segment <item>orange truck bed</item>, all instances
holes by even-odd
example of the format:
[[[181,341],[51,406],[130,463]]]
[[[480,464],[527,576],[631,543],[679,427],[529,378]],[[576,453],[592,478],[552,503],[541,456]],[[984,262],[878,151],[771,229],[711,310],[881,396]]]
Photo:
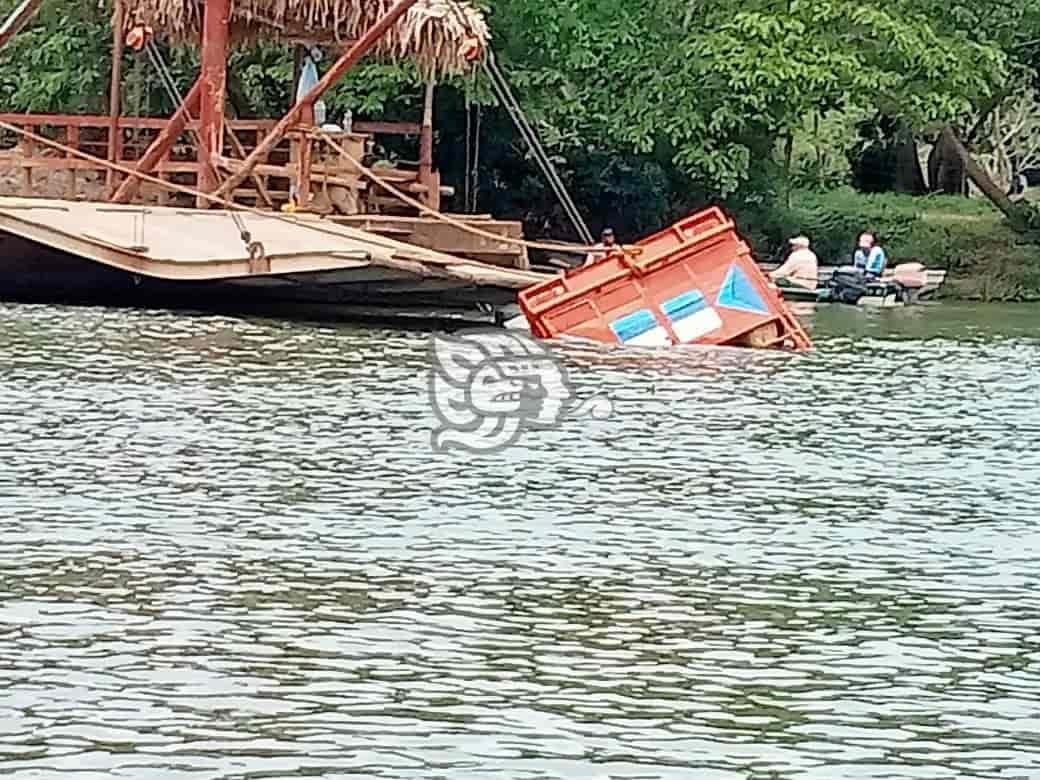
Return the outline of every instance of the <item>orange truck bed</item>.
[[[565,335],[607,343],[652,347],[692,344],[753,347],[805,351],[813,346],[802,325],[755,262],[749,246],[738,235],[734,222],[715,206],[692,215],[665,230],[610,255],[591,266],[574,269],[520,292],[519,304],[535,336],[547,339]]]

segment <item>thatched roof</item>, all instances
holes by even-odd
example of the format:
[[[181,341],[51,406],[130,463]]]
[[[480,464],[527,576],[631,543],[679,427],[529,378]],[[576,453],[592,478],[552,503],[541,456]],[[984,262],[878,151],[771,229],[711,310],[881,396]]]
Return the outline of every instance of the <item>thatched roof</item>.
[[[345,44],[357,38],[394,4],[394,0],[232,0],[232,36],[234,44],[247,44],[262,41],[296,41],[323,44]],[[441,74],[462,73],[473,67],[463,56],[463,46],[472,38],[486,48],[491,37],[484,15],[469,3],[455,0],[420,0],[372,51],[372,56],[386,60],[413,60],[426,72]],[[197,44],[203,9],[202,0],[124,0],[129,26],[136,17],[152,27],[156,33],[178,43]]]

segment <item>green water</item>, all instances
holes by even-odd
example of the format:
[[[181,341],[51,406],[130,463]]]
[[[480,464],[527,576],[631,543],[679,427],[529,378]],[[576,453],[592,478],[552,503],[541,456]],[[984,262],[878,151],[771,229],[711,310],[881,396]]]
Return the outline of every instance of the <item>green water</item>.
[[[895,311],[821,310],[807,320],[819,349],[804,356],[695,350],[662,356],[565,348],[562,354],[579,393],[610,398],[614,412],[605,419],[567,419],[492,456],[432,453],[429,334],[163,313],[9,306],[0,308],[0,441],[0,774],[29,778],[696,778],[1040,778],[1040,454],[1040,309],[941,305]]]

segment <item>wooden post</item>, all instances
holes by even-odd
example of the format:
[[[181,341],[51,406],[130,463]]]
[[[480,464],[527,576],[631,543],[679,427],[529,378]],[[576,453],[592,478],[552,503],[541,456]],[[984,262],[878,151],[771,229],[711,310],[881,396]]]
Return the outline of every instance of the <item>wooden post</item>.
[[[201,79],[195,83],[182,104],[170,119],[139,161],[135,169],[139,173],[150,174],[158,163],[164,158],[188,124],[190,116],[199,105],[202,88]],[[110,200],[115,203],[128,203],[137,194],[141,179],[129,175]]]
[[[370,50],[382,37],[419,0],[399,0],[394,6],[336,61],[315,87],[284,116],[249,156],[239,171],[230,176],[216,191],[217,196],[225,197],[236,189],[250,174],[259,161],[267,156],[284,138],[289,129],[299,122],[306,109],[312,109],[315,102]]]
[[[23,169],[23,176],[22,195],[27,198],[33,196],[33,169],[32,165],[36,152],[36,145],[33,139],[28,137],[24,139],[25,157],[26,166]],[[38,128],[30,125],[29,131],[34,134],[38,134]]]
[[[301,139],[298,172],[298,206],[302,211],[309,207],[311,200],[311,186],[314,140],[310,135],[304,135]]]
[[[110,120],[108,132],[108,160],[113,163],[119,163],[122,153],[122,136],[120,127],[122,79],[122,63],[124,47],[125,8],[123,0],[115,0],[115,16],[113,24],[113,44],[111,68],[110,103]],[[116,172],[109,168],[106,178],[106,192],[111,197],[116,187]]]
[[[80,127],[76,125],[71,125],[66,127],[66,145],[71,149],[78,150],[80,141]],[[75,200],[77,189],[77,171],[75,167],[69,167],[68,174],[66,196],[68,200]],[[74,156],[69,152],[65,152],[66,159],[72,160]]]
[[[200,126],[201,147],[199,151],[201,165],[198,188],[205,193],[213,193],[219,183],[215,175],[215,166],[223,151],[223,129],[227,79],[227,53],[229,32],[230,0],[207,0],[204,7],[201,63]],[[209,200],[199,197],[197,205],[201,208],[209,207]]]
[[[420,142],[420,155],[419,180],[427,189],[421,197],[424,204],[431,208],[439,210],[439,186],[435,191],[434,187],[433,164],[433,118],[435,83],[432,75],[427,82],[424,101],[424,109]]]

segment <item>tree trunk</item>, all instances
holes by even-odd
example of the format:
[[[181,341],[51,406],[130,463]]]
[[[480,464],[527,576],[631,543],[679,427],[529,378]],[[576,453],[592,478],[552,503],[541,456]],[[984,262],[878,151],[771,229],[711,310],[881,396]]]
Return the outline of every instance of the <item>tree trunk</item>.
[[[894,152],[895,175],[894,180],[894,190],[899,193],[918,195],[925,195],[928,190],[921,167],[916,140],[910,136],[897,142]]]
[[[942,139],[960,160],[968,177],[989,200],[1002,212],[1007,216],[1013,228],[1020,231],[1028,229],[1029,225],[1024,213],[990,177],[986,172],[971,156],[966,148],[949,125],[942,130]]]
[[[784,172],[785,204],[789,210],[792,206],[792,180],[793,144],[794,141],[793,132],[788,132],[785,139],[784,152]]]
[[[949,138],[944,132],[937,140],[930,154],[928,163],[930,191],[963,196],[967,194],[965,165],[955,149],[950,145]]]

